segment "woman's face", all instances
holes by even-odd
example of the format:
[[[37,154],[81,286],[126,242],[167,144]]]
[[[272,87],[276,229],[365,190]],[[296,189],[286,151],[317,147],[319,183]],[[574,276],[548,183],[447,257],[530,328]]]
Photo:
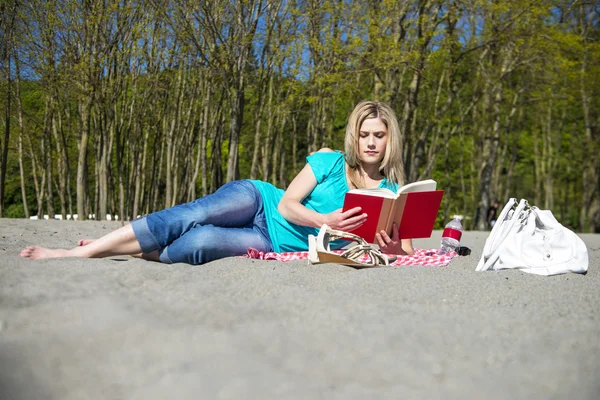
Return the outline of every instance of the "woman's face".
[[[388,131],[384,122],[379,118],[373,118],[369,119],[365,119],[362,124],[359,133],[359,139],[358,148],[360,160],[365,164],[380,164],[385,155],[388,138]]]

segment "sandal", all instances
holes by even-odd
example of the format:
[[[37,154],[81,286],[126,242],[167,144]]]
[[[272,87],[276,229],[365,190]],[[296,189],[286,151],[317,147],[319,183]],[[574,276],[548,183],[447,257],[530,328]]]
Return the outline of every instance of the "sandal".
[[[324,224],[321,228],[317,237],[310,234],[308,238],[309,250],[309,260],[312,264],[327,263],[336,263],[349,266],[356,268],[366,268],[384,266],[389,266],[390,262],[396,261],[396,257],[389,257],[378,250],[372,245],[368,244],[364,239],[359,236],[349,233],[332,229],[328,226]],[[332,252],[330,248],[330,242],[339,239],[350,240],[358,244],[350,248],[340,254]],[[364,255],[368,255],[370,261],[366,263],[358,262]]]

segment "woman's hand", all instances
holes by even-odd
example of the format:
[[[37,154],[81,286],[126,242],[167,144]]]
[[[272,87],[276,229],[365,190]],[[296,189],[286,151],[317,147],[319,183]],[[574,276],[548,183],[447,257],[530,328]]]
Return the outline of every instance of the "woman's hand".
[[[411,239],[400,239],[397,225],[394,223],[392,227],[392,237],[390,238],[388,234],[383,230],[376,234],[376,240],[382,252],[386,254],[405,255],[413,255],[414,253]]]
[[[360,212],[362,211],[361,207],[356,207],[343,212],[341,208],[331,213],[325,215],[325,223],[333,229],[340,230],[346,232],[352,231],[360,226],[365,222],[367,218],[367,214]]]

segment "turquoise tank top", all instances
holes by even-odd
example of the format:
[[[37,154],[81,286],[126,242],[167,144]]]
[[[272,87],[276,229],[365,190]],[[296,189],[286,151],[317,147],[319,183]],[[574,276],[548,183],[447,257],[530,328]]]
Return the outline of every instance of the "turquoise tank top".
[[[322,214],[327,214],[343,207],[344,197],[349,188],[346,178],[345,168],[346,164],[344,154],[338,151],[333,152],[317,152],[307,157],[306,161],[310,166],[318,183],[313,190],[302,202],[305,207]],[[277,210],[278,205],[285,191],[269,183],[256,180],[251,180],[261,194],[270,238],[275,252],[307,251],[307,238],[308,234],[317,235],[319,228],[301,226],[287,221]],[[395,183],[389,182],[384,178],[379,187],[396,191],[399,186]]]

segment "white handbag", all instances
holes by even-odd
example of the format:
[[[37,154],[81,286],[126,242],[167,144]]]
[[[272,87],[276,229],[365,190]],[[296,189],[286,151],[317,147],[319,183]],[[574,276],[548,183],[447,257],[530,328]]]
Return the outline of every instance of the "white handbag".
[[[485,244],[482,256],[475,271],[510,269],[516,269],[529,273],[548,276],[570,272],[581,273],[586,273],[589,261],[587,247],[581,238],[558,222],[550,210],[541,210],[536,207],[531,207],[524,198],[517,204],[516,198],[511,198],[501,212]]]

